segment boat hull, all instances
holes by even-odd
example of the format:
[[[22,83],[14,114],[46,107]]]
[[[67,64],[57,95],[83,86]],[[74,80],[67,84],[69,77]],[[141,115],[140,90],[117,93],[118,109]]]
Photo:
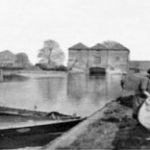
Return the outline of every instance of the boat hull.
[[[84,119],[78,119],[74,120],[68,121],[56,123],[43,125],[33,126],[22,127],[18,128],[8,129],[1,129],[0,132],[0,149],[11,149],[24,147],[31,146],[42,146],[46,144],[52,140],[63,134],[63,133],[67,131],[74,126],[81,122]]]
[[[91,76],[104,75],[106,74],[106,69],[101,67],[92,67],[89,69],[89,73]]]

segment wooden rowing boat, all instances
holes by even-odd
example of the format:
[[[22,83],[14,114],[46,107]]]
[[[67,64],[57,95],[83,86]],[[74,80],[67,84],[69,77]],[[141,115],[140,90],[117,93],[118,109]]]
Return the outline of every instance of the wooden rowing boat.
[[[13,125],[13,123],[7,126],[2,126],[0,129],[0,149],[11,149],[24,147],[31,146],[42,146],[61,135],[85,119],[86,118],[75,117],[73,118],[72,116],[72,119],[64,119],[66,120],[60,119],[54,119],[38,120],[34,121],[30,119],[29,121],[25,122],[15,123],[15,125]]]

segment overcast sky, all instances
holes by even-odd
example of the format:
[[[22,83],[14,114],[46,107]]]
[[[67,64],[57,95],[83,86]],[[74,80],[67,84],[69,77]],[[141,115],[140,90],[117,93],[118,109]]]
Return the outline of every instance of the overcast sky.
[[[120,42],[131,50],[131,59],[142,60],[150,60],[150,0],[0,0],[0,51],[7,49],[15,53],[18,52],[26,52],[32,62],[37,62],[37,55],[38,49],[42,48],[44,40],[53,39],[57,41],[66,53],[68,48],[78,42],[83,42],[88,46],[92,46],[99,42],[107,40],[114,40]]]

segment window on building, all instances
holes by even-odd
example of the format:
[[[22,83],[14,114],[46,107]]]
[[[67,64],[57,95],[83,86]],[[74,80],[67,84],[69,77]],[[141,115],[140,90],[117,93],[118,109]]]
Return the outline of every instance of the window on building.
[[[120,61],[120,57],[118,56],[116,56],[116,61]]]
[[[101,62],[101,57],[99,56],[95,56],[95,64],[100,64]]]

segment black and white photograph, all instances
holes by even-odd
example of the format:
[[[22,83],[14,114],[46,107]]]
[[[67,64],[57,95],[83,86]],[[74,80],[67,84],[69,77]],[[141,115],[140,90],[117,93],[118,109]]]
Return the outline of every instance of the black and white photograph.
[[[5,150],[108,150],[150,150],[150,0],[0,0],[0,149]]]

